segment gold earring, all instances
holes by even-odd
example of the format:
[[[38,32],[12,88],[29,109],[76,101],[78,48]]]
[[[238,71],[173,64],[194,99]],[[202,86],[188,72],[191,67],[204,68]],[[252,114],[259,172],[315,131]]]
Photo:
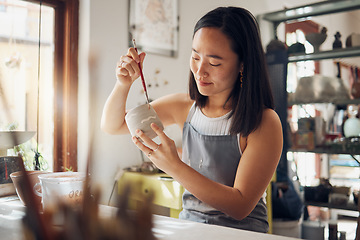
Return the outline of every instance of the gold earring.
[[[241,70],[240,75],[240,85],[241,83],[240,87],[242,88],[243,82],[243,73]]]

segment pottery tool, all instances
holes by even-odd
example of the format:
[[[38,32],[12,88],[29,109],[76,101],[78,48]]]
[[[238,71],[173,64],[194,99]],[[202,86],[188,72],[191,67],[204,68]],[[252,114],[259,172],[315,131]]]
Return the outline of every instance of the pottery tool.
[[[140,61],[138,64],[140,71],[140,72],[142,83],[143,88],[147,103],[147,104],[151,103],[149,101],[146,85],[144,77],[141,66],[141,65]],[[134,48],[136,51],[137,52],[138,52],[135,41],[135,39],[132,39],[133,44]]]

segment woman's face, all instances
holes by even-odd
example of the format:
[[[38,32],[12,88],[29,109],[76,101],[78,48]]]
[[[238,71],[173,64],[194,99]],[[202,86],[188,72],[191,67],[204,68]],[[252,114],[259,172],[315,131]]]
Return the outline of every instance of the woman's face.
[[[195,33],[192,44],[192,53],[190,61],[190,67],[196,81],[197,86],[200,93],[205,96],[223,95],[226,99],[228,97],[232,90],[241,68],[240,65],[237,54],[231,49],[231,40],[217,28],[204,27],[200,29]]]

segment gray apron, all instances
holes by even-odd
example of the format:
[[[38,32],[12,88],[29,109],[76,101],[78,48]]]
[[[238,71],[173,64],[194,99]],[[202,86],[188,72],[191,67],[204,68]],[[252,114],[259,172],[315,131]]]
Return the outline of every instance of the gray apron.
[[[237,136],[229,135],[202,135],[195,130],[187,120],[183,129],[183,151],[182,160],[201,174],[212,180],[228,186],[233,186],[237,169],[241,156]],[[224,226],[260,232],[268,232],[269,226],[267,220],[267,209],[262,197],[259,201],[251,213],[245,218],[239,221],[221,212],[202,202],[185,189],[183,196],[183,209],[178,218],[199,222]],[[191,113],[189,113],[188,119],[191,118]]]

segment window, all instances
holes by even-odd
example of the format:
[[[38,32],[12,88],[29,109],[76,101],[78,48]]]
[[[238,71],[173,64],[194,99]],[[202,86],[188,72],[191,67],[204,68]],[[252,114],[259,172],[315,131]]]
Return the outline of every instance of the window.
[[[51,171],[61,171],[71,169],[77,172],[77,107],[78,65],[77,60],[78,52],[78,13],[79,4],[78,0],[33,0],[29,1],[11,0],[0,0],[0,22],[6,22],[5,27],[0,28],[0,79],[11,113],[12,119],[0,118],[0,127],[2,131],[11,128],[26,131],[37,131],[36,135],[32,140],[33,144],[29,148],[37,148],[44,159],[48,162]],[[41,24],[40,47],[39,52],[39,26],[40,6],[41,4]],[[38,55],[40,51],[40,70],[38,75]],[[3,116],[4,111],[2,103],[0,110]]]

